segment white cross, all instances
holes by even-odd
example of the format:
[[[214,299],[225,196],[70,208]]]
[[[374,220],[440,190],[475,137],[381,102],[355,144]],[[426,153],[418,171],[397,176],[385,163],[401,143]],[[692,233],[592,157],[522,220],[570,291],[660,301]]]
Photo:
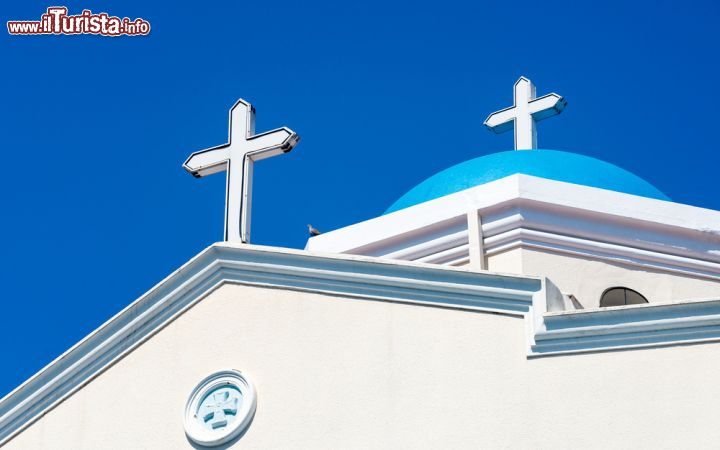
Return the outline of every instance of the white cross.
[[[250,224],[252,189],[252,178],[254,162],[291,151],[299,140],[299,136],[291,130],[285,127],[255,135],[255,111],[250,103],[240,99],[230,108],[229,131],[228,143],[193,153],[182,166],[195,177],[201,177],[226,170],[225,240],[246,243],[250,242]]]
[[[222,392],[217,392],[213,393],[212,403],[208,404],[206,408],[207,410],[204,416],[202,417],[204,422],[210,422],[211,427],[214,429],[226,426],[228,422],[227,415],[236,415],[238,407],[239,399],[236,397],[230,398],[230,392],[226,391]]]
[[[530,80],[521,76],[514,86],[514,106],[490,114],[484,123],[486,127],[498,134],[514,128],[515,150],[537,149],[536,122],[558,114],[564,109],[567,103],[562,97],[554,92],[536,99],[536,88]]]

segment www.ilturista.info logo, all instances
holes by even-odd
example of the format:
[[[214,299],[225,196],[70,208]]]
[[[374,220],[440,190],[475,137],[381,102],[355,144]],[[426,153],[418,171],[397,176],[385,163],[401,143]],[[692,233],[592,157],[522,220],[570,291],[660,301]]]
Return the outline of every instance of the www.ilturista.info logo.
[[[73,34],[96,34],[106,36],[136,36],[149,34],[151,27],[149,22],[141,18],[131,20],[127,17],[121,18],[103,13],[96,14],[86,9],[80,15],[67,16],[68,8],[63,6],[57,7],[48,7],[46,13],[42,15],[39,21],[7,21],[8,32],[12,35]]]

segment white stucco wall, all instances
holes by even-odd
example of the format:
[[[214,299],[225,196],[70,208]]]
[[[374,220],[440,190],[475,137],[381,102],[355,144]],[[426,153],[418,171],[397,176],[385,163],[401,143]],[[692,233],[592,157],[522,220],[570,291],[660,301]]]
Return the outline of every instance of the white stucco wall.
[[[608,288],[618,286],[628,287],[642,293],[651,303],[706,298],[720,298],[720,283],[697,277],[670,274],[622,265],[529,249],[518,249],[498,261],[512,260],[521,265],[521,274],[547,277],[566,294],[573,294],[585,308],[598,308],[601,295]],[[501,268],[508,269],[514,267],[505,262]],[[507,271],[511,273],[518,273],[511,270]]]
[[[720,297],[720,282],[694,276],[669,273],[578,257],[541,250],[518,248],[487,257],[487,269],[492,272],[547,277],[564,293],[574,295],[585,308],[597,308],[603,292],[610,287],[623,286],[636,290],[645,296],[650,303],[670,302],[684,300]]]
[[[486,257],[487,270],[493,272],[513,274],[523,274],[522,255],[520,248],[507,251],[501,253]]]
[[[526,359],[524,320],[517,317],[234,285],[224,285],[8,443],[7,449],[176,449],[192,447],[183,433],[182,416],[187,395],[202,378],[218,369],[237,368],[250,376],[258,390],[258,411],[246,435],[230,447],[251,449],[484,448],[716,448],[720,440],[717,418],[720,413],[720,363],[720,344],[694,345],[534,359]]]

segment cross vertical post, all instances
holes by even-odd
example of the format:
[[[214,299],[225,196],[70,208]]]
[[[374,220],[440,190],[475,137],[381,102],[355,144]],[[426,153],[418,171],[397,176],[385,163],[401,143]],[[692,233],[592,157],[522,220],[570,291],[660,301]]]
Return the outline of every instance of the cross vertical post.
[[[529,110],[529,104],[536,96],[536,89],[533,83],[529,80],[521,77],[516,83],[514,87],[514,103],[517,110],[516,112],[514,132],[515,136],[515,145],[516,149],[537,149],[537,136],[535,122],[532,117]]]
[[[252,179],[254,162],[291,151],[299,140],[299,136],[288,128],[284,127],[256,135],[255,130],[255,111],[251,104],[240,98],[230,110],[228,143],[192,153],[182,166],[189,172],[198,178],[225,170],[226,176],[225,241],[246,243],[250,242],[252,187]]]

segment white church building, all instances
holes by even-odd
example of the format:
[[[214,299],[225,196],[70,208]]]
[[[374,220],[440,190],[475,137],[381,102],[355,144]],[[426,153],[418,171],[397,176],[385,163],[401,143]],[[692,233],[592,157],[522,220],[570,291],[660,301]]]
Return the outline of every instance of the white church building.
[[[9,449],[398,449],[719,448],[720,439],[720,212],[675,203],[648,182],[614,165],[579,154],[537,148],[536,123],[563,111],[566,101],[556,93],[537,97],[531,81],[521,77],[515,85],[514,106],[491,114],[484,124],[494,132],[514,131],[516,149],[473,159],[431,176],[398,199],[382,216],[309,238],[304,250],[249,245],[253,163],[292,150],[300,138],[287,127],[256,135],[252,105],[241,100],[231,108],[229,143],[191,154],[184,167],[196,177],[227,172],[226,239],[204,250],[0,401],[0,446]]]

